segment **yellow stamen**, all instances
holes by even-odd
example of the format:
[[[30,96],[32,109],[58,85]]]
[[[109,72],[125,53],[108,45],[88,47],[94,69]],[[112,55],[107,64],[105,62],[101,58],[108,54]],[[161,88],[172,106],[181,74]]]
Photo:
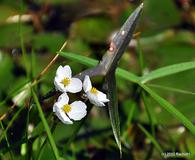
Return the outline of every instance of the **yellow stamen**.
[[[61,83],[65,86],[69,85],[70,83],[70,78],[64,78]]]
[[[92,94],[97,94],[98,92],[98,90],[94,87],[92,87],[90,91]]]
[[[67,104],[63,106],[62,109],[65,113],[67,113],[71,111],[71,106],[68,104]]]

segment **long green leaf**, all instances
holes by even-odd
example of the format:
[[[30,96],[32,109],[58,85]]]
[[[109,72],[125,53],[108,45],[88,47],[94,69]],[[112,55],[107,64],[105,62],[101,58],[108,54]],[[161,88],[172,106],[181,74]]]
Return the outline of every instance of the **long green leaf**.
[[[148,87],[145,85],[143,84],[141,85],[144,90],[150,94],[152,98],[158,102],[161,106],[171,114],[177,118],[186,128],[188,128],[191,133],[195,135],[195,127],[185,116],[172,105],[167,101],[157,94],[152,90]]]
[[[6,132],[4,132],[5,136],[4,134],[5,139],[8,149],[8,151],[10,155],[10,159],[13,160],[14,158],[12,157],[14,157],[12,152],[10,148],[10,144],[8,140],[8,138]],[[3,132],[5,130],[3,125],[2,121],[0,121],[0,125],[2,129]]]
[[[98,61],[94,59],[84,56],[69,52],[59,52],[60,55],[71,60],[78,62],[89,67],[93,67],[97,65],[98,63]],[[137,83],[139,82],[139,77],[134,74],[127,71],[123,69],[119,68],[117,68],[116,72],[116,76],[118,76],[122,78],[132,82]]]
[[[170,75],[171,75],[181,72],[192,69],[195,69],[195,61],[190,61],[192,62],[187,62],[176,64],[175,64],[168,66],[157,69],[141,77],[141,83],[145,83],[152,80],[163,77]]]
[[[144,131],[144,133],[151,141],[160,153],[163,153],[163,149],[161,148],[159,144],[151,134],[141,125],[139,123],[138,126],[142,131],[143,133]]]
[[[188,90],[179,89],[171,87],[164,86],[155,84],[149,84],[146,86],[149,86],[155,88],[161,89],[164,90],[178,93],[191,95],[195,95],[195,92],[187,91]]]
[[[40,104],[38,100],[38,98],[35,93],[33,89],[32,88],[32,92],[33,98],[36,104],[40,117],[45,129],[48,136],[49,141],[53,151],[54,155],[56,159],[57,160],[61,159],[60,158],[59,153],[54,140],[48,124],[43,112]]]
[[[24,108],[22,106],[21,109],[20,107],[18,111],[17,109],[17,111],[9,122],[5,130],[3,130],[3,132],[1,134],[0,139],[0,143],[5,135],[6,137],[6,134],[8,130],[12,125],[14,122],[18,117],[21,112]]]
[[[151,107],[150,98],[151,97],[147,97],[145,93],[146,92],[142,92],[142,100],[143,100],[146,111],[148,117],[152,132],[152,135],[155,136],[155,126],[156,120],[155,115]]]
[[[60,55],[71,60],[75,61],[90,67],[93,67],[98,64],[98,60],[93,59],[82,55],[77,54],[70,52],[58,52]]]

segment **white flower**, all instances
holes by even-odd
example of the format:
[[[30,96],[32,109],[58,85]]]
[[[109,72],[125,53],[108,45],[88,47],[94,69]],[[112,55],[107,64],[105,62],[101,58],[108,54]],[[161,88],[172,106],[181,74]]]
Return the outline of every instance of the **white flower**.
[[[54,81],[54,86],[55,84],[56,89],[62,92],[66,92],[75,93],[80,92],[82,89],[82,83],[80,79],[76,78],[72,78],[72,72],[70,66],[67,65],[63,67],[61,66],[58,67]]]
[[[87,112],[86,108],[87,108],[86,104],[81,101],[76,101],[70,104],[68,104],[69,100],[67,93],[62,93],[64,94],[60,95],[57,101],[54,105],[53,107],[53,111],[62,122],[66,124],[71,124],[73,123],[72,119],[73,120],[77,121],[82,119],[82,118],[86,116]]]
[[[85,92],[88,98],[91,103],[97,106],[105,106],[105,104],[104,103],[109,101],[109,99],[107,99],[106,94],[105,94],[102,92],[101,92],[94,87],[93,88],[89,77],[90,76],[85,76],[83,84],[84,93]]]

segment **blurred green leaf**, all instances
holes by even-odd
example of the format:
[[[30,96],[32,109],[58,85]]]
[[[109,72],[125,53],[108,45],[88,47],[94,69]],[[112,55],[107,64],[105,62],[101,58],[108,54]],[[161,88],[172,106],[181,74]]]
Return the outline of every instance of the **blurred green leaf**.
[[[0,25],[0,47],[4,48],[8,47],[6,48],[10,48],[19,47],[20,45],[20,41],[19,30],[17,26],[17,24],[7,24],[5,25]],[[24,40],[24,44],[26,45],[30,42],[32,34],[33,29],[32,26],[28,26],[28,25],[21,24],[23,35],[25,37]]]
[[[14,67],[13,61],[10,57],[5,54],[4,55],[1,51],[0,54],[0,83],[1,81],[0,86],[0,99],[2,95],[1,96],[2,91],[4,91],[8,92],[8,87],[9,89],[11,85],[12,87],[11,83],[12,84],[14,77],[12,71]]]
[[[138,124],[138,126],[150,140],[154,145],[156,147],[160,154],[163,153],[163,150],[159,144],[153,136],[140,124]]]
[[[148,30],[145,32],[152,31],[159,30],[172,26],[174,26],[180,23],[181,19],[180,14],[176,7],[176,6],[172,0],[165,0],[161,1],[153,0],[148,0],[144,1],[144,11],[143,16],[145,22],[147,18],[148,26]]]
[[[61,34],[56,33],[52,33],[48,32],[49,33],[43,33],[35,34],[32,39],[32,42],[34,49],[47,49],[51,52],[54,53],[58,50],[59,50],[60,47],[64,42],[65,37]]]
[[[166,110],[175,117],[187,128],[188,128],[191,133],[195,135],[195,127],[192,122],[189,121],[188,118],[187,118],[179,111],[172,105],[167,101],[161,97],[148,87],[145,85],[143,84],[141,85],[144,90],[150,94],[152,98],[156,101]]]
[[[195,149],[195,144],[194,137],[190,135],[190,136],[187,137],[186,141],[186,145],[191,155],[193,155],[195,158],[195,152],[194,147]]]
[[[86,41],[93,42],[97,43],[104,42],[106,41],[113,30],[114,29],[114,25],[111,21],[111,20],[107,18],[95,17],[91,18],[88,18],[82,19],[74,23],[71,28],[70,33],[70,34],[83,39]]]
[[[90,67],[93,67],[98,64],[98,60],[93,59],[85,56],[69,52],[59,52],[60,55],[74,61],[80,62],[82,64],[86,65]]]
[[[148,84],[148,86],[160,89],[168,91],[175,92],[183,94],[195,95],[195,92],[187,91],[188,90],[179,89],[171,87],[164,86],[153,84]]]
[[[152,80],[166,76],[175,74],[181,72],[188,70],[193,69],[195,68],[195,61],[191,61],[193,62],[187,62],[176,64],[171,65],[156,69],[157,70],[152,71],[149,73],[141,77],[141,83],[145,83],[151,80]]]
[[[6,135],[8,130],[12,125],[14,122],[19,116],[19,115],[24,108],[22,106],[21,109],[20,107],[11,119],[8,124],[6,128],[5,128],[0,136],[0,143],[4,137],[5,139],[5,135]]]
[[[59,153],[54,140],[48,124],[43,112],[39,102],[38,99],[38,98],[35,93],[33,89],[32,92],[33,98],[37,106],[37,107],[39,114],[40,117],[44,127],[48,136],[49,141],[52,148],[52,150],[55,156],[56,160],[58,160],[60,158]]]

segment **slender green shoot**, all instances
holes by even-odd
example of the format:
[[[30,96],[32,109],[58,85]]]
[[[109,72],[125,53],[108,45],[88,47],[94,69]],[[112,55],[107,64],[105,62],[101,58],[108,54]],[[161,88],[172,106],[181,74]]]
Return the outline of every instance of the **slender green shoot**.
[[[160,78],[171,75],[185,71],[193,69],[195,69],[195,61],[191,61],[189,62],[185,62],[177,64],[175,64],[171,65],[156,69],[157,70],[152,71],[149,73],[141,77],[141,83],[143,84],[149,81]]]
[[[155,138],[155,119],[154,121],[155,116],[152,112],[152,110],[150,106],[151,106],[150,102],[149,101],[149,96],[148,98],[143,90],[142,95],[142,97],[146,111],[149,121],[151,128],[152,134]]]
[[[35,93],[33,89],[32,88],[32,92],[33,98],[36,104],[39,114],[40,117],[44,127],[48,136],[49,141],[53,152],[56,159],[57,160],[59,160],[60,156],[59,157],[59,153],[54,140],[48,124],[43,112],[40,104],[38,100],[38,98]]]
[[[152,90],[148,87],[146,85],[142,84],[142,88],[147,92],[149,93],[152,98],[156,101],[166,110],[176,118],[187,128],[188,128],[191,133],[195,135],[195,127],[192,122],[190,122],[186,116],[185,116],[172,105],[167,101],[157,94]]]
[[[154,88],[155,88],[169,91],[183,94],[191,95],[195,95],[195,92],[187,91],[188,90],[179,89],[171,87],[164,86],[155,84],[148,84],[146,85]]]
[[[18,111],[17,111],[9,122],[5,130],[4,129],[0,137],[0,142],[1,142],[3,138],[6,134],[8,130],[12,125],[13,123],[18,117],[20,113],[24,108],[22,106],[21,109],[20,107]]]
[[[138,124],[138,126],[142,131],[150,140],[154,145],[161,155],[163,152],[163,150],[159,144],[153,136],[140,124]]]
[[[13,158],[13,154],[11,150],[10,149],[10,144],[8,140],[8,138],[6,132],[3,133],[6,135],[4,135],[8,149],[10,156],[11,160],[15,159]],[[0,124],[3,131],[4,131],[4,127],[2,121],[0,121]]]

